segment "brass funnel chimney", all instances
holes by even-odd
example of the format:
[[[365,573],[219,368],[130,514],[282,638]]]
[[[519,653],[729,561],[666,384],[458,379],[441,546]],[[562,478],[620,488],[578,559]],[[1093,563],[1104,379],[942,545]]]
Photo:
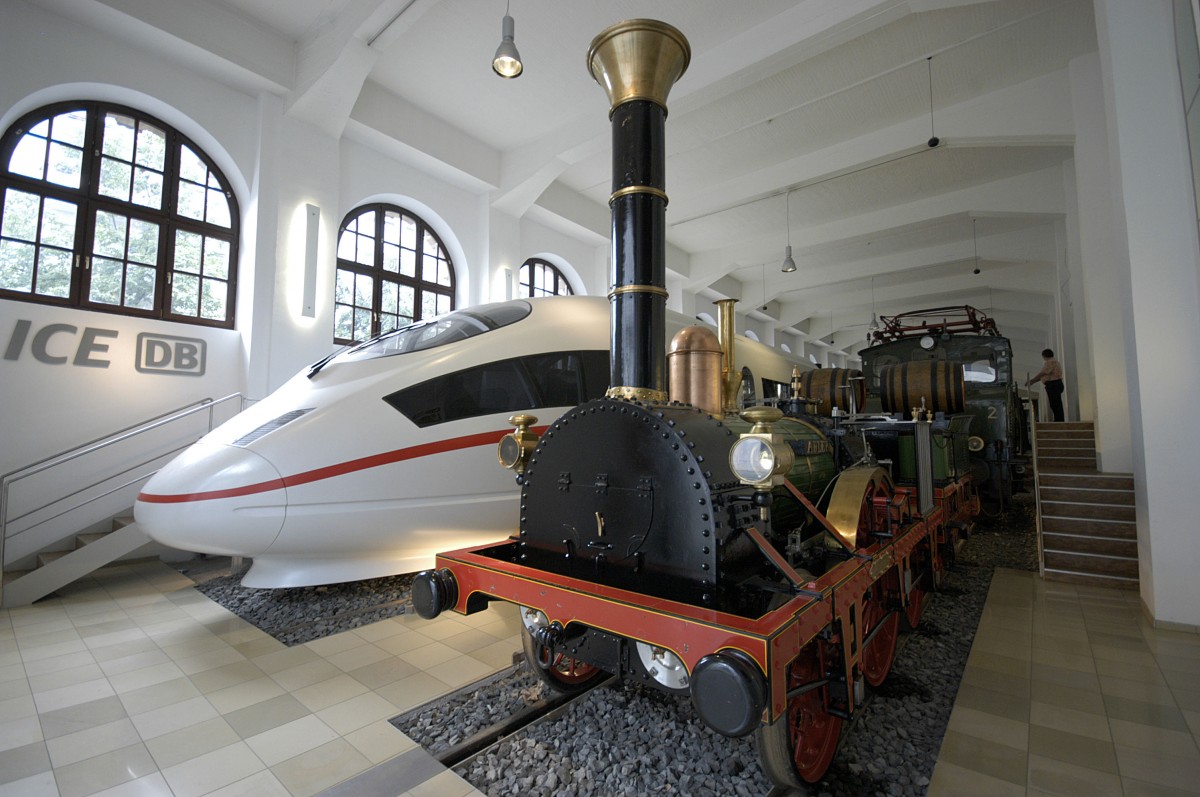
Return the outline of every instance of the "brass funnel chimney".
[[[690,62],[690,46],[681,32],[664,22],[639,19],[618,23],[601,32],[592,41],[587,58],[590,73],[609,95],[612,136],[613,183],[609,202],[612,220],[612,282],[609,295],[611,310],[610,340],[612,357],[609,397],[659,402],[667,401],[665,322],[667,296],[665,258],[665,157],[664,134],[667,95]]]
[[[714,302],[718,309],[717,326],[717,334],[722,354],[721,383],[722,410],[727,413],[737,412],[741,382],[741,372],[736,369],[734,356],[735,338],[735,319],[734,306],[737,300],[733,299],[722,299]]]

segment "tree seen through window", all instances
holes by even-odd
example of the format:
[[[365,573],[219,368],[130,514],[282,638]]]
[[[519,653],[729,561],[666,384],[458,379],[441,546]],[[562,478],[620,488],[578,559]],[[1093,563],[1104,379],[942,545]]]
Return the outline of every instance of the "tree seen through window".
[[[335,289],[334,342],[345,344],[363,341],[410,323],[446,313],[454,309],[455,278],[454,267],[439,237],[419,216],[395,205],[375,204],[357,208],[347,215],[339,231]]]
[[[203,152],[178,131],[134,109],[82,100],[42,108],[17,120],[0,141],[0,298],[59,304],[195,323],[232,327],[238,234],[237,204],[227,181]]]

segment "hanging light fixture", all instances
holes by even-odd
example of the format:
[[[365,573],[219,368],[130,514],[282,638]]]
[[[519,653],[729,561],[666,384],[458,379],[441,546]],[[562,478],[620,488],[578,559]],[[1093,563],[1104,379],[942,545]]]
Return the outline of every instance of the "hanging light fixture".
[[[872,313],[872,317],[868,328],[870,332],[874,333],[880,329],[880,323],[878,320],[875,309],[874,284],[874,276],[871,279],[871,291]]]
[[[785,193],[785,207],[787,230],[787,244],[785,248],[785,257],[783,261],[781,269],[783,273],[791,273],[796,271],[797,267],[792,255],[792,247],[790,243],[790,191]]]
[[[517,78],[523,73],[523,65],[514,41],[515,22],[509,14],[509,5],[506,3],[506,13],[502,20],[502,39],[493,59],[492,68],[498,75],[504,78]]]
[[[979,275],[981,271],[979,263],[978,249],[976,229],[976,219],[972,217],[972,225],[974,248],[974,256],[975,266],[973,272],[974,275]]]
[[[932,77],[932,56],[928,56],[927,63],[929,88],[930,110],[931,136],[927,143],[929,148],[936,148],[940,142],[934,131],[934,107]]]

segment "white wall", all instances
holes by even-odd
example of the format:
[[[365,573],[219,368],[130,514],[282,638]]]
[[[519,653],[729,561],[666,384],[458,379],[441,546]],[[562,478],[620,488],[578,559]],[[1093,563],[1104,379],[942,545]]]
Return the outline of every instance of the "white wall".
[[[237,332],[18,302],[0,300],[0,335],[5,353],[0,360],[0,404],[5,413],[0,428],[0,474],[42,458],[203,397],[217,397],[244,390],[246,367]],[[203,80],[176,65],[153,56],[131,52],[128,45],[22,3],[5,2],[0,37],[0,127],[7,128],[21,115],[51,102],[80,98],[106,100],[135,106],[177,127],[207,151],[229,178],[243,212],[246,208],[249,174],[255,161],[254,98]],[[138,335],[183,337],[202,342],[206,357],[204,375],[166,370],[138,372]],[[23,345],[17,347],[12,335],[26,323],[29,329]],[[90,340],[97,347],[75,364],[76,353]],[[40,331],[51,329],[40,348],[34,345]]]
[[[0,301],[0,405],[5,413],[0,428],[0,473],[7,473],[32,462],[205,397],[217,398],[240,391],[245,369],[237,332],[20,302]],[[166,361],[167,346],[172,346],[181,356]]]
[[[1200,427],[1190,421],[1200,389],[1200,371],[1195,366],[1194,343],[1200,339],[1200,241],[1197,236],[1196,207],[1175,51],[1171,2],[1161,0],[1132,4],[1119,0],[1096,0],[1098,35],[1115,201],[1114,236],[1128,260],[1126,362],[1130,398],[1139,552],[1141,598],[1156,621],[1200,626],[1195,575],[1200,565],[1200,538],[1194,533],[1195,515],[1190,499],[1194,488],[1194,453],[1200,446]]]
[[[451,182],[349,136],[337,138],[287,115],[284,98],[269,92],[257,93],[202,76],[167,58],[18,0],[4,0],[0,40],[0,127],[5,128],[27,111],[61,100],[84,99],[122,103],[157,117],[183,132],[215,160],[231,183],[242,217],[235,330],[224,330],[13,301],[0,301],[0,405],[6,410],[0,433],[0,474],[198,399],[242,392],[255,399],[270,393],[298,370],[333,350],[332,305],[338,225],[349,210],[368,201],[394,201],[422,215],[438,232],[455,263],[459,307],[492,300],[494,279],[501,264],[515,267],[532,255],[550,256],[566,270],[580,293],[605,293],[607,246],[585,231],[577,237],[532,220],[509,217],[490,209],[489,186]],[[139,335],[186,337],[206,354],[204,374],[136,370]],[[305,205],[320,208],[315,318],[302,314]],[[86,341],[79,365],[73,364],[82,341]],[[24,329],[25,341],[12,341]]]
[[[1076,59],[1070,64],[1072,106],[1077,128],[1073,176],[1077,211],[1070,216],[1077,222],[1083,297],[1089,312],[1085,313],[1088,362],[1077,360],[1075,366],[1088,389],[1093,414],[1085,414],[1084,419],[1094,419],[1098,455],[1102,471],[1129,473],[1133,470],[1128,378],[1125,347],[1129,317],[1128,253],[1116,232],[1113,203],[1115,193],[1111,173],[1099,55],[1093,54]]]

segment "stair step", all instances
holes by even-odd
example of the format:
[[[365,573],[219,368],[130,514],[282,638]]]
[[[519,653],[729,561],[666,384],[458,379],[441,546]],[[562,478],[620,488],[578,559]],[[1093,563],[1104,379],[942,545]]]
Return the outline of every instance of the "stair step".
[[[1120,506],[1134,506],[1135,496],[1132,491],[1085,489],[1073,487],[1058,487],[1042,486],[1039,490],[1039,497],[1044,502],[1058,502],[1096,504]]]
[[[1043,550],[1048,553],[1076,553],[1118,557],[1136,560],[1138,553],[1136,540],[1097,537],[1043,532]]]
[[[1096,470],[1096,452],[1091,449],[1038,449],[1038,465],[1042,465],[1046,460],[1077,460],[1081,464]]]
[[[99,541],[112,532],[97,532],[95,533],[76,534],[76,547],[77,549],[84,546]]]
[[[1042,500],[1040,504],[1042,517],[1106,520],[1136,522],[1136,511],[1134,506],[1121,506],[1081,503],[1073,503]]]
[[[1043,473],[1039,474],[1039,484],[1043,487],[1053,487],[1134,491],[1134,482],[1132,476],[1119,474],[1094,472],[1088,473]]]
[[[1072,450],[1079,449],[1094,449],[1094,440],[1090,438],[1058,438],[1054,439],[1038,438],[1039,451],[1044,451],[1049,448]]]
[[[1081,585],[1129,590],[1138,590],[1139,582],[1138,578],[1129,578],[1077,573],[1053,570],[1047,568],[1044,572],[1045,580],[1066,583],[1071,583]]]
[[[1044,431],[1059,431],[1063,432],[1072,431],[1086,431],[1090,432],[1094,430],[1094,423],[1086,421],[1078,421],[1074,422],[1039,422],[1035,423],[1035,430],[1040,433]]]
[[[6,574],[3,585],[3,604],[6,608],[27,605],[103,566],[124,555],[133,553],[139,548],[149,543],[151,539],[135,524],[131,524],[97,538],[73,551],[45,552],[38,555],[39,568],[22,574]]]
[[[39,568],[44,567],[60,559],[70,553],[70,551],[47,551],[37,554],[37,564]]]
[[[1115,539],[1137,540],[1137,529],[1135,523],[1127,521],[1108,521],[1096,519],[1078,519],[1042,516],[1042,529],[1043,535],[1050,533],[1074,534]]]
[[[14,581],[34,571],[31,570],[10,570],[8,571],[4,571],[3,576],[4,581]]]
[[[1111,576],[1138,579],[1138,560],[1121,557],[1051,551],[1043,551],[1044,569],[1089,575]]]
[[[1043,433],[1039,433],[1036,438],[1039,448],[1048,445],[1068,445],[1072,446],[1081,445],[1094,445],[1095,441],[1094,435],[1086,432],[1070,432],[1068,433],[1057,433],[1053,434]]]
[[[1098,473],[1094,426],[1091,422],[1035,423],[1037,447],[1037,491],[1039,503],[1043,570],[1046,580],[1122,589],[1137,589],[1139,577],[1134,483],[1131,474]]]
[[[1096,461],[1094,457],[1080,457],[1044,456],[1039,454],[1037,461],[1038,470],[1048,470],[1052,471],[1061,470],[1095,472],[1096,468]]]

